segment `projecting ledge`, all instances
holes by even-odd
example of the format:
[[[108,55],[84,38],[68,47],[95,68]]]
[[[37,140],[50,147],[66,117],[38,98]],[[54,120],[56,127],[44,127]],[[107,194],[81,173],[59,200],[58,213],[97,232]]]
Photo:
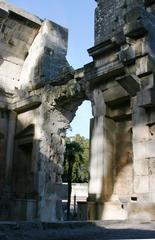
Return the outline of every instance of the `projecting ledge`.
[[[115,62],[112,63],[114,64],[109,64],[98,67],[95,67],[93,64],[85,65],[85,79],[90,82],[90,86],[93,87],[97,85],[101,84],[106,80],[111,78],[118,77],[122,75],[124,75],[124,65],[121,63],[117,61]]]
[[[133,20],[133,22],[126,24],[124,28],[124,32],[125,36],[135,39],[141,38],[141,37],[145,36],[145,35],[147,32],[145,28],[144,27],[144,26],[141,21],[138,21],[134,22]]]
[[[133,97],[134,96],[136,95],[139,90],[140,92],[140,80],[136,75],[132,74],[130,75],[126,75],[122,77],[119,77],[115,79],[128,93],[129,95]]]
[[[13,103],[10,110],[16,111],[18,113],[24,112],[38,107],[41,103],[40,97],[35,95],[36,96],[32,96],[22,100],[16,101],[18,102]]]

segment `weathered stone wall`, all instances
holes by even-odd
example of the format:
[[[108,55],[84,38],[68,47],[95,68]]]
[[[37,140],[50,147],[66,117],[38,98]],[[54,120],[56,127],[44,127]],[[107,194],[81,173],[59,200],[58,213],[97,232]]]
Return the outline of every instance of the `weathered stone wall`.
[[[42,21],[42,20],[12,6],[5,1],[1,1],[0,4],[1,11],[0,32],[1,43],[0,50],[0,66],[1,87],[5,88],[7,92],[15,89],[28,87],[33,88],[44,85],[46,83],[51,81],[56,82],[62,80],[61,76],[65,73],[70,71],[70,67],[66,59],[68,34],[67,29],[64,28],[55,23],[48,20]]]
[[[121,38],[120,34],[125,24],[125,20],[127,12],[133,8],[133,6],[138,5],[142,5],[143,4],[143,0],[139,0],[135,2],[134,0],[110,0],[112,1],[104,0],[96,0],[97,2],[97,6],[95,14],[95,44],[99,44],[100,43],[108,40],[114,36],[117,35]]]
[[[4,1],[1,1],[0,4],[1,11],[0,32],[1,43],[0,48],[0,70],[1,86],[7,91],[11,91],[19,87],[19,83],[21,70],[25,59],[28,53],[30,47],[40,27],[41,23],[40,19],[36,17],[32,17],[31,15],[18,10],[16,8]]]
[[[99,0],[97,4],[95,23],[95,46],[87,51],[93,58],[93,62],[85,66],[85,73],[86,80],[90,82],[90,91],[94,97],[92,98],[94,118],[92,121],[92,125],[90,165],[90,177],[88,207],[88,212],[90,219],[125,219],[129,218],[148,219],[154,219],[154,192],[153,188],[154,176],[154,119],[154,53],[154,25],[155,21],[154,12],[155,1],[105,1]]]
[[[34,88],[41,86],[50,82],[56,83],[56,82],[60,81],[60,77],[65,73],[70,71],[71,69],[66,59],[67,49],[67,40],[68,34],[67,29],[63,28],[51,21],[45,20],[42,24],[40,29],[29,50],[28,56],[25,60],[21,73],[20,78],[20,87],[24,88],[28,86]]]
[[[64,139],[66,131],[75,115],[76,110],[83,100],[87,98],[85,88],[85,82],[82,68],[74,72],[66,60],[68,34],[68,30],[48,20],[44,21],[9,4],[5,1],[0,1],[0,36],[1,40],[0,49],[1,64],[0,69],[0,123],[1,127],[0,138],[0,164],[1,168],[0,175],[0,190],[1,194],[0,205],[0,219],[7,220],[15,219],[26,220],[39,219],[46,222],[49,222],[62,219],[61,192],[61,176],[63,172]]]
[[[0,3],[1,10],[0,25],[1,44],[0,51],[2,58],[0,70],[0,111],[1,115],[0,122],[3,128],[0,133],[0,147],[5,151],[1,153],[0,164],[6,171],[0,173],[1,182],[0,219],[38,219],[49,222],[62,219],[61,192],[61,181],[65,132],[73,118],[78,107],[84,99],[89,99],[92,104],[93,119],[91,121],[90,159],[90,175],[88,205],[88,219],[116,219],[141,218],[154,220],[155,195],[154,186],[155,177],[154,164],[155,153],[154,148],[155,141],[154,136],[155,115],[154,80],[155,49],[154,45],[155,1],[141,1],[98,0],[95,18],[95,46],[88,50],[89,54],[94,58],[92,62],[75,71],[71,68],[66,60],[67,42],[67,30],[48,20],[43,21],[11,6],[4,1]]]

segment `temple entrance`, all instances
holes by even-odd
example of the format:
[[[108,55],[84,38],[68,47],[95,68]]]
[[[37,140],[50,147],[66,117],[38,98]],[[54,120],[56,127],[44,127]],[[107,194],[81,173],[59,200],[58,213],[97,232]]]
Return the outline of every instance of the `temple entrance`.
[[[72,171],[71,182],[70,188],[68,188],[68,191],[71,191],[70,206],[70,215],[68,220],[87,220],[87,206],[86,208],[87,202],[88,192],[89,170],[89,138],[90,118],[92,118],[91,109],[91,103],[88,101],[84,101],[79,107],[73,120],[70,125],[71,127],[67,133],[66,146],[66,150],[64,162],[64,173],[62,178],[67,190],[67,184],[70,184],[68,180],[69,172],[69,168],[72,167]],[[67,211],[67,202],[69,199],[64,200],[64,216]],[[73,160],[71,167],[69,162]],[[66,152],[69,155],[66,158]],[[66,216],[63,217],[66,219]]]

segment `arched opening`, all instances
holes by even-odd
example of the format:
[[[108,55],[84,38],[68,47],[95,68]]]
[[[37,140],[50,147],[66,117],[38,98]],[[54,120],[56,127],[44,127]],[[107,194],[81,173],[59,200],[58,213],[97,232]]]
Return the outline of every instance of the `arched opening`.
[[[70,124],[70,127],[67,132],[66,143],[66,150],[64,160],[64,173],[62,177],[64,185],[66,185],[66,190],[69,195],[71,191],[70,201],[68,196],[68,200],[64,204],[64,210],[65,214],[64,218],[67,219],[68,217],[72,220],[87,220],[87,212],[86,205],[88,194],[88,190],[89,168],[89,141],[90,119],[92,118],[91,101],[83,101],[83,103],[79,106],[75,116],[73,120]],[[71,201],[69,206],[70,210],[69,215],[65,216],[68,212],[67,209],[67,202]],[[70,161],[72,162],[72,166],[70,166]],[[70,183],[70,188],[68,187]],[[71,154],[71,158],[70,155],[68,155]]]
[[[79,135],[82,136],[88,139],[89,139],[89,134],[90,118],[92,118],[91,102],[87,100],[85,100],[78,108],[77,112],[76,110],[76,115],[70,125],[71,127],[72,128],[68,129],[67,134],[68,137],[73,137],[77,134],[81,134]]]

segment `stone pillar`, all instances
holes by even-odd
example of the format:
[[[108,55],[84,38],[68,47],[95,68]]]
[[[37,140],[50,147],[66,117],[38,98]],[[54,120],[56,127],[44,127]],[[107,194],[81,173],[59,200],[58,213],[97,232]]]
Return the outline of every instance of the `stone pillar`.
[[[90,174],[89,191],[89,195],[95,197],[95,199],[99,199],[101,197],[102,193],[103,170],[104,166],[103,156],[104,150],[104,144],[105,138],[104,140],[103,125],[103,116],[101,116],[93,119],[91,119],[90,128],[90,137],[91,141],[90,146]]]
[[[12,111],[11,110],[9,114],[8,131],[7,142],[6,157],[6,161],[5,178],[6,186],[10,187],[12,179],[12,166],[13,162],[14,148],[14,139],[15,135],[16,121],[17,116],[16,112]]]
[[[108,201],[108,200],[111,195],[113,186],[112,182],[113,170],[113,151],[114,153],[113,144],[114,129],[114,124],[112,120],[106,118],[106,111],[107,107],[104,101],[103,94],[100,89],[93,89],[93,111],[94,117],[91,121],[90,128],[90,140],[91,138],[90,147],[90,175],[89,186],[88,209],[88,219],[102,219],[103,214],[104,210],[104,202]]]

